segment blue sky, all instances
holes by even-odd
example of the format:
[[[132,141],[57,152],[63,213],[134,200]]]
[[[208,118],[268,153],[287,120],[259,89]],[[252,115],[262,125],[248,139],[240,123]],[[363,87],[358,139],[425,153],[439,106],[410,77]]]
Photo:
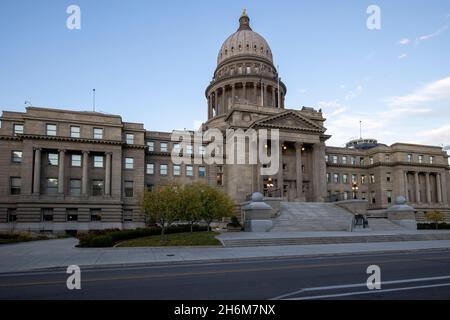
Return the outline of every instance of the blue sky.
[[[192,129],[207,118],[207,109],[204,91],[212,77],[221,44],[237,27],[242,8],[247,8],[253,30],[264,36],[270,45],[283,80],[288,86],[286,106],[293,109],[309,106],[322,108],[327,117],[328,133],[334,136],[327,144],[341,146],[346,141],[359,135],[359,120],[363,120],[363,136],[376,138],[385,143],[403,142],[450,145],[450,0],[413,1],[409,0],[383,1],[346,0],[322,1],[225,1],[197,0],[184,1],[104,0],[1,0],[0,8],[0,109],[23,111],[27,99],[35,106],[52,107],[76,110],[92,110],[92,88],[97,90],[97,111],[123,115],[124,121],[143,122],[148,130]],[[81,30],[66,29],[67,7],[73,3],[81,7]],[[373,3],[381,8],[381,30],[368,30],[366,8]]]

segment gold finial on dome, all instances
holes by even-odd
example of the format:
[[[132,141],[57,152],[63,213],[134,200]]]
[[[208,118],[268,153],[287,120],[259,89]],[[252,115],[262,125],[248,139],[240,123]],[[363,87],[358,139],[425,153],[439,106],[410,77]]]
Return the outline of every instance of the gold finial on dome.
[[[241,16],[239,20],[240,26],[238,30],[238,31],[247,30],[252,30],[250,26],[250,19],[247,15],[247,11],[246,8],[243,8],[243,11]]]
[[[244,7],[242,12],[242,16],[247,16],[247,12],[245,7]]]

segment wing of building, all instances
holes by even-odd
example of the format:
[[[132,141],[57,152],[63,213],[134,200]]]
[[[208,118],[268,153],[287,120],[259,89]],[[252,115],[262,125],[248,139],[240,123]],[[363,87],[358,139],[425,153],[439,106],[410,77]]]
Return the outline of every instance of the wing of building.
[[[419,219],[425,212],[438,209],[449,214],[450,182],[448,155],[439,147],[398,143],[388,146],[371,139],[361,139],[350,142],[345,148],[327,147],[325,143],[329,138],[321,110],[308,107],[289,109],[285,107],[286,85],[280,80],[269,45],[263,37],[251,29],[249,17],[244,12],[239,21],[238,30],[225,40],[219,52],[213,78],[205,92],[208,118],[202,126],[202,130],[217,129],[225,135],[227,129],[278,129],[280,133],[279,164],[280,168],[277,174],[269,176],[259,175],[260,164],[173,164],[171,156],[172,151],[180,147],[179,143],[171,141],[172,132],[145,131],[143,124],[123,122],[121,116],[92,112],[80,112],[55,109],[28,107],[24,113],[4,111],[1,118],[0,143],[0,229],[16,229],[50,231],[80,230],[114,228],[133,228],[144,225],[145,220],[138,207],[138,196],[147,188],[174,181],[183,184],[201,181],[223,189],[240,205],[254,192],[261,192],[267,197],[282,198],[286,201],[307,202],[319,202],[353,198],[368,199],[370,211],[387,209],[397,196],[403,196],[416,208]],[[205,145],[193,145],[188,148],[189,156],[205,153]]]

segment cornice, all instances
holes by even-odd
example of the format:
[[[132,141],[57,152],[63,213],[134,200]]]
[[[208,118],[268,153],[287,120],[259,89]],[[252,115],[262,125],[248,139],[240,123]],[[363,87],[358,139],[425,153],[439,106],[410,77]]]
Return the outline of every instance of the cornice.
[[[439,169],[437,168],[449,170],[450,166],[443,164],[439,164],[413,163],[401,161],[395,161],[393,162],[379,162],[369,165],[357,165],[359,164],[354,165],[350,164],[332,163],[328,162],[326,163],[327,167],[343,168],[360,169],[372,169],[378,167],[391,167],[402,166],[411,167],[432,168]]]

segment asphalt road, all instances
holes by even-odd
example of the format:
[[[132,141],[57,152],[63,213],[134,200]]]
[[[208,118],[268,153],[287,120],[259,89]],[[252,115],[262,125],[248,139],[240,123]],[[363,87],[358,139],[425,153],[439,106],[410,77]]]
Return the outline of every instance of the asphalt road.
[[[430,299],[450,299],[450,251],[429,251],[422,252],[356,255],[333,257],[257,260],[222,263],[208,263],[158,266],[148,267],[130,267],[99,269],[81,269],[81,290],[68,290],[66,284],[68,274],[62,271],[30,272],[0,275],[0,299],[159,299],[202,300],[243,299],[247,300],[274,299]],[[381,269],[381,290],[368,290],[366,283],[369,276],[366,272],[369,265],[378,265]]]

